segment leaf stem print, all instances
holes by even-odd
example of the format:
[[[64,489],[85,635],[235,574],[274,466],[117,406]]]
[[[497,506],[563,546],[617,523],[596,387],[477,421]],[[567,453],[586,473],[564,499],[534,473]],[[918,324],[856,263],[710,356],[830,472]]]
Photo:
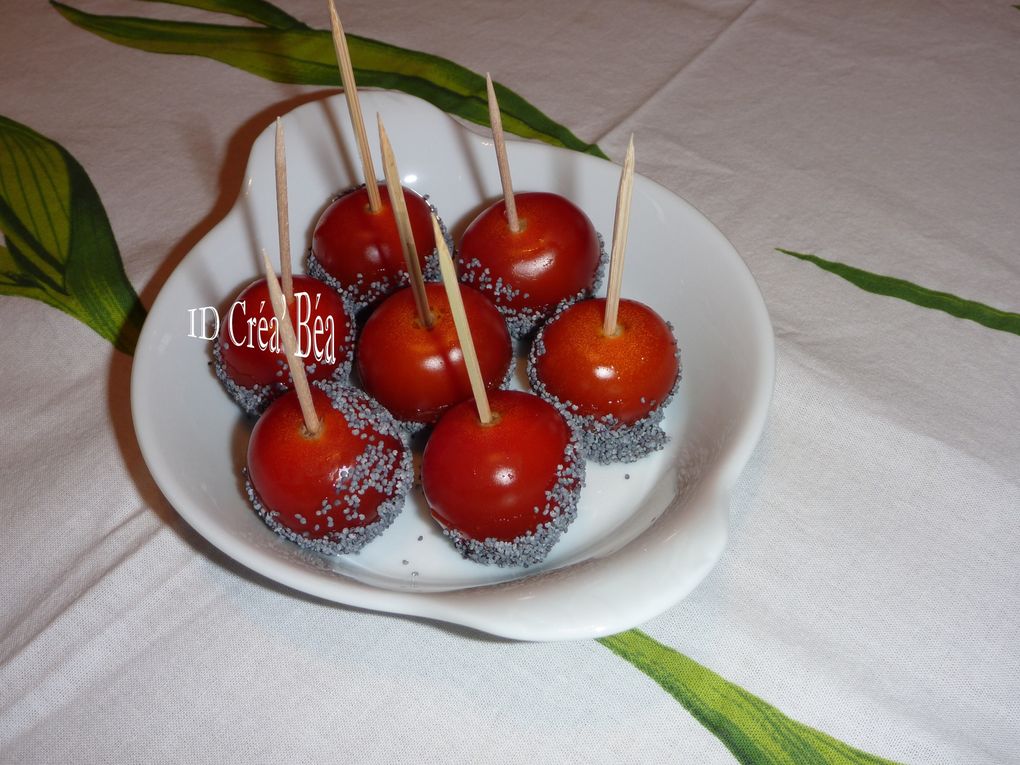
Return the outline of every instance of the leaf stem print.
[[[259,28],[88,14],[59,2],[50,1],[54,8],[75,25],[118,44],[151,52],[207,57],[277,82],[330,86],[341,85],[330,31],[310,28],[266,2],[237,0],[163,0],[163,1],[241,17],[264,25]],[[353,35],[347,36],[358,86],[399,90],[424,99],[444,111],[482,125],[489,125],[484,77],[444,58]],[[510,89],[495,84],[505,129],[525,138],[539,139],[551,144],[606,158],[599,146],[586,143]]]
[[[4,236],[4,246],[0,246],[0,294],[28,297],[53,306],[86,324],[127,354],[133,353],[145,312],[124,271],[116,241],[99,196],[81,165],[62,147],[25,126],[0,115],[0,229]]]
[[[990,328],[1020,335],[1020,314],[1005,311],[977,302],[961,298],[950,293],[935,291],[898,278],[876,274],[841,263],[827,260],[811,254],[806,254],[776,247],[778,252],[813,263],[822,269],[838,275],[862,289],[880,295],[895,297],[923,307],[939,310],[957,317],[969,320]]]
[[[684,706],[692,715],[724,744],[742,765],[894,765],[891,761],[858,750],[826,734],[791,719],[765,701],[734,684],[682,654],[658,642],[639,630],[634,629],[597,640],[647,675]]]

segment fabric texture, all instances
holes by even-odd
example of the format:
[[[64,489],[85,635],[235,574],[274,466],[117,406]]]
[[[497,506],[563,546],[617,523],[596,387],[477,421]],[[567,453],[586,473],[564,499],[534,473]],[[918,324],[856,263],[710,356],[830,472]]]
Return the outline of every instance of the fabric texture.
[[[805,724],[876,756],[904,762],[973,765],[1016,761],[1020,738],[1020,336],[867,291],[775,248],[815,255],[1020,313],[1017,205],[1020,194],[1020,12],[1008,3],[767,0],[669,3],[412,3],[349,2],[340,9],[348,32],[438,54],[498,79],[619,162],[631,132],[638,140],[638,171],[692,202],[735,244],[762,289],[777,340],[777,380],[766,432],[732,495],[730,540],[720,562],[695,593],[640,629]],[[734,762],[734,754],[655,682],[596,642],[525,644],[492,639],[458,627],[346,608],[293,592],[241,567],[198,536],[164,500],[139,455],[128,408],[131,360],[86,326],[40,302],[2,296],[4,364],[0,389],[0,514],[6,551],[0,561],[0,762]],[[47,3],[28,3],[0,24],[0,112],[61,144],[85,167],[107,210],[130,281],[148,305],[178,261],[230,209],[252,141],[277,114],[328,89],[274,83],[205,58],[155,55],[113,44],[70,24]],[[95,14],[207,20],[199,9],[127,0],[80,0],[74,5]],[[324,2],[293,0],[280,6],[315,28],[328,26]]]

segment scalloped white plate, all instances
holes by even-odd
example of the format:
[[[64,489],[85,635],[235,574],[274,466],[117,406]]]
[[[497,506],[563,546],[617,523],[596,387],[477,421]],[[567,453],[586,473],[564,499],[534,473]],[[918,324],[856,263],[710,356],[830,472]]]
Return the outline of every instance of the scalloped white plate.
[[[272,127],[253,144],[244,188],[232,210],[179,265],[160,292],[144,326],[135,357],[131,389],[133,418],[142,453],[158,485],[176,510],[211,543],[251,569],[298,590],[347,605],[452,622],[505,637],[532,640],[579,639],[611,634],[644,623],[686,596],[715,564],[725,545],[729,494],[762,432],[773,384],[774,350],[771,325],[757,285],[733,247],[713,225],[685,201],[644,177],[635,178],[624,294],[646,302],[673,323],[682,349],[683,380],[664,422],[673,439],[665,450],[630,465],[590,466],[577,518],[544,564],[524,570],[486,567],[461,559],[428,516],[420,489],[411,497],[394,525],[357,555],[328,558],[304,552],[268,530],[248,506],[239,480],[250,426],[210,372],[208,342],[188,336],[189,309],[215,305],[222,310],[242,286],[259,275],[258,248],[277,253]],[[480,208],[501,193],[491,141],[415,97],[367,90],[361,95],[365,114],[383,114],[405,184],[429,196],[456,237]],[[293,252],[306,252],[312,227],[330,196],[359,179],[345,99],[338,96],[298,107],[285,118]],[[593,157],[532,142],[507,141],[515,188],[558,191],[583,208],[609,240],[620,167]]]

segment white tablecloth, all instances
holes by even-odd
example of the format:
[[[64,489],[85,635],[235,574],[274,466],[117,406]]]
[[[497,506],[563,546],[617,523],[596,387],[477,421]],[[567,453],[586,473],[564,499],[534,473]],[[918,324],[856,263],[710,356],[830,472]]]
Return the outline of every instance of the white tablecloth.
[[[730,541],[721,561],[694,594],[640,629],[805,724],[874,755],[914,763],[1006,763],[1020,757],[1020,336],[866,290],[775,248],[808,253],[1010,311],[1020,312],[1020,11],[1005,2],[738,0],[710,2],[349,2],[339,7],[349,32],[442,55],[496,78],[618,160],[632,131],[639,141],[638,170],[692,202],[731,239],[761,286],[775,329],[778,356],[775,395],[765,433],[733,496]],[[659,685],[596,641],[528,645],[492,639],[447,625],[356,610],[305,597],[252,574],[207,544],[174,513],[149,476],[134,439],[127,398],[131,359],[83,324],[39,302],[0,296],[4,359],[0,403],[0,508],[5,552],[0,563],[0,762],[734,762],[734,753]],[[47,3],[8,4],[0,24],[0,112],[64,146],[85,168],[106,207],[131,282],[149,305],[175,264],[230,209],[253,138],[279,113],[326,90],[274,83],[205,58],[157,55],[115,45],[70,24]],[[75,0],[90,13],[207,20],[197,9],[127,0]],[[292,0],[285,9],[314,27],[327,27],[324,2]]]

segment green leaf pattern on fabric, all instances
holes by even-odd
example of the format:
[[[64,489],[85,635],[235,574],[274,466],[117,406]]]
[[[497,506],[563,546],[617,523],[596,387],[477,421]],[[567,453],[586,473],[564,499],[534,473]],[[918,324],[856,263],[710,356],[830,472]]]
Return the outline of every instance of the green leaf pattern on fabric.
[[[961,298],[949,293],[931,290],[902,279],[877,274],[838,262],[826,260],[812,254],[806,254],[776,247],[778,252],[812,263],[825,270],[840,276],[863,290],[881,295],[895,297],[919,306],[939,310],[960,318],[970,320],[990,328],[1020,335],[1020,314],[1008,312],[977,302]]]
[[[304,23],[286,13],[281,9],[270,3],[259,0],[146,0],[144,1],[180,5],[240,17],[274,29],[309,28]]]
[[[62,147],[19,123],[0,116],[0,229],[3,233],[5,246],[0,249],[0,293],[37,299],[63,311],[86,324],[127,354],[133,352],[145,313],[124,271],[118,248],[102,204],[84,169]]]
[[[880,758],[854,748],[813,728],[794,721],[766,702],[680,653],[656,641],[641,631],[635,629],[598,640],[605,646],[646,674],[677,700],[730,750],[739,762],[748,765],[891,765],[892,761]]]
[[[51,3],[67,20],[112,42],[150,52],[204,56],[277,82],[330,86],[338,86],[340,81],[331,34],[326,30],[313,30],[299,23],[287,26],[268,12],[267,3],[221,2],[194,0],[178,4],[225,12],[268,24],[271,18],[275,25],[257,28],[88,14],[59,2]],[[445,111],[481,125],[489,125],[484,77],[444,58],[353,35],[347,37],[358,86],[399,90],[420,97]],[[597,145],[585,143],[513,91],[496,84],[505,130],[518,135],[606,158]]]

